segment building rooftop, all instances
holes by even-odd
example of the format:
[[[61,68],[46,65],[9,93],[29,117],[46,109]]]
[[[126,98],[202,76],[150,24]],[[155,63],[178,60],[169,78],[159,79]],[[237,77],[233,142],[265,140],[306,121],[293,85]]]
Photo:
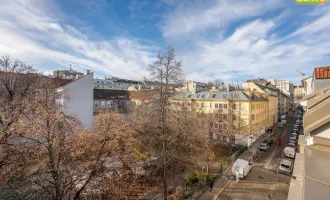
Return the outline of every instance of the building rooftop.
[[[314,69],[314,73],[315,79],[329,79],[330,77],[330,66],[327,66],[323,67],[317,67]]]
[[[184,99],[203,100],[243,100],[247,101],[258,100],[268,100],[262,96],[258,97],[254,95],[253,95],[250,97],[241,90],[238,90],[234,91],[205,91],[199,92],[195,94],[189,93],[175,93],[170,96],[173,98]]]
[[[104,89],[94,89],[94,99],[128,99],[129,97],[129,92],[124,90],[120,90]]]
[[[328,173],[330,166],[330,147],[328,146],[313,144],[305,147],[304,153],[305,157],[305,187],[304,191],[305,199],[329,199],[330,193],[330,173]]]

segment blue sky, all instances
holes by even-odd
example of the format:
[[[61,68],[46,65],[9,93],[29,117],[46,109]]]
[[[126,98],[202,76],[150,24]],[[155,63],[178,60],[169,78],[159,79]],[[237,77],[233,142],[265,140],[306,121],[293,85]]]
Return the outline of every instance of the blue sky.
[[[312,74],[314,67],[330,65],[330,2],[324,5],[296,5],[294,0],[269,0],[265,1],[255,0],[179,0],[53,0],[12,0],[10,1],[0,1],[0,55],[8,54],[21,59],[47,73],[55,69],[67,69],[70,63],[75,70],[82,71],[89,69],[95,72],[96,77],[110,75],[138,80],[148,75],[147,66],[154,61],[156,53],[171,44],[176,50],[178,59],[183,61],[183,69],[187,78],[205,82],[218,78],[228,82],[243,81],[247,79],[262,77],[266,78],[289,79],[297,84],[301,76],[294,70],[298,69],[308,75]]]

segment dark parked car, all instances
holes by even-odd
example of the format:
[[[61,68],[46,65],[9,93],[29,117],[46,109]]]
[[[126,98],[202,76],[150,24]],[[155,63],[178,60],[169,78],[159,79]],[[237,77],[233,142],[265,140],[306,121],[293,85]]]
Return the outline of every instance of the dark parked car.
[[[269,144],[267,145],[272,146],[274,144],[274,140],[272,139],[267,139],[269,140],[265,140],[262,142]]]

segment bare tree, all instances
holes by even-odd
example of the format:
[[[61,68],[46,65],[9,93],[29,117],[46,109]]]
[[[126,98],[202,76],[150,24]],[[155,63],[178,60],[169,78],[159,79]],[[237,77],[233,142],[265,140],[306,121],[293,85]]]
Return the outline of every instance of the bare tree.
[[[152,76],[152,80],[156,81],[159,83],[152,98],[148,100],[148,111],[142,113],[144,117],[136,118],[135,123],[138,134],[141,142],[146,151],[159,158],[157,164],[160,167],[156,167],[161,173],[161,181],[164,188],[163,195],[164,199],[167,199],[168,195],[167,187],[169,178],[174,176],[178,173],[181,173],[185,166],[191,164],[191,156],[193,151],[197,149],[195,147],[199,146],[197,124],[192,123],[194,115],[193,115],[186,109],[178,110],[177,108],[173,108],[174,105],[169,102],[169,96],[172,90],[171,85],[181,84],[183,80],[183,74],[181,68],[181,63],[175,59],[175,51],[172,47],[168,47],[167,51],[161,52],[157,55],[157,59],[153,64],[149,66],[149,70]]]
[[[24,102],[24,108],[20,114],[19,119],[12,124],[10,129],[14,132],[8,140],[8,148],[3,149],[8,155],[4,161],[5,163],[1,170],[2,183],[4,187],[0,193],[4,193],[8,192],[8,199],[28,194],[28,198],[41,198],[58,200],[63,199],[80,199],[89,194],[98,193],[103,187],[102,183],[108,175],[115,171],[118,176],[125,174],[130,164],[134,159],[133,151],[130,147],[133,140],[133,133],[129,128],[124,116],[118,113],[105,113],[97,116],[93,134],[87,133],[81,125],[80,121],[74,117],[59,111],[56,101],[58,94],[55,90],[56,86],[52,84],[53,79],[45,78],[38,89],[38,96],[30,100]],[[120,163],[118,166],[112,166],[113,162]],[[108,177],[111,179],[115,175]]]
[[[39,76],[34,68],[26,64],[18,59],[14,59],[7,55],[0,58],[0,117],[2,128],[3,128],[0,137],[0,145],[6,143],[6,139],[10,136],[10,125],[16,121],[19,117],[19,115],[23,108],[22,101],[33,94]]]

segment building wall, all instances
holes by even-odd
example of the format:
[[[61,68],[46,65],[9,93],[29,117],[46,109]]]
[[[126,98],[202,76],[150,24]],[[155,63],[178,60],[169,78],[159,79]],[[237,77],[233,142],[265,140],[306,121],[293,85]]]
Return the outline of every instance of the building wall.
[[[305,81],[304,86],[306,95],[308,95],[314,92],[313,87],[313,77],[310,77],[304,80],[304,83]]]
[[[250,90],[259,92],[265,94],[268,100],[268,128],[276,124],[278,120],[278,97],[269,95],[263,90],[257,86],[257,85],[252,82],[242,83],[242,88],[246,90],[250,89]]]
[[[237,129],[240,134],[235,134],[235,143],[240,145],[249,146],[256,140],[258,136],[264,133],[268,122],[268,100],[260,101],[240,101],[218,100],[209,100],[195,99],[191,101],[189,100],[175,100],[169,100],[173,103],[181,103],[186,105],[184,106],[197,112],[202,112],[207,114],[220,115],[220,119],[223,119],[223,115],[227,115],[226,119],[221,122],[213,125],[212,138],[218,140],[225,142],[229,142],[228,134],[226,132],[228,125],[234,125],[237,133]],[[235,115],[235,119],[232,120],[233,115]],[[235,107],[232,106],[235,104]]]
[[[93,108],[94,114],[100,113],[101,112],[112,111],[117,110],[121,112],[125,112],[126,114],[128,107],[128,100],[126,99],[94,99],[94,103]]]
[[[305,89],[301,86],[297,86],[296,88],[295,86],[294,93],[294,97],[295,101],[296,101],[300,100],[304,95],[305,97]]]
[[[68,98],[64,98],[61,100],[63,107],[64,112],[70,113],[79,118],[85,127],[90,130],[93,126],[93,86],[92,88],[93,82],[93,73],[91,73],[81,78],[71,82],[62,88],[58,89],[58,92],[65,92],[68,96]]]
[[[330,79],[315,79],[314,82],[314,90],[312,91],[316,92],[320,90],[325,89],[330,87]]]

